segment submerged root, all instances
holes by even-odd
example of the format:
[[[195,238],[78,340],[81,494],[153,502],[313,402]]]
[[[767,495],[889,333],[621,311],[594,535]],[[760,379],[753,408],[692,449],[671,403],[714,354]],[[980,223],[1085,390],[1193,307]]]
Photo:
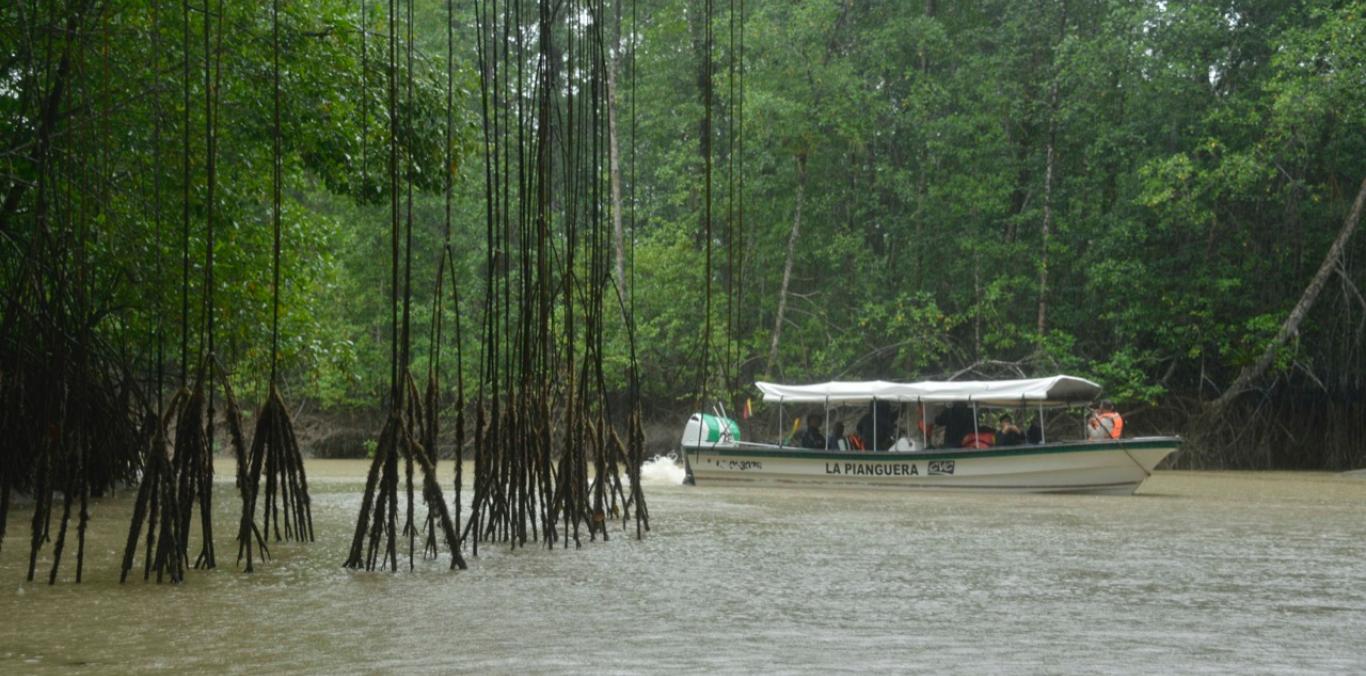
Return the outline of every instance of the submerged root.
[[[466,564],[460,552],[460,541],[446,505],[436,474],[436,466],[428,450],[412,434],[414,412],[397,409],[391,411],[381,432],[375,455],[368,473],[361,508],[348,557],[344,564],[346,568],[371,570],[384,569],[397,570],[397,537],[401,530],[398,524],[399,462],[403,461],[406,467],[417,466],[422,475],[422,497],[429,514],[429,519],[443,536],[451,556],[451,568],[465,568]],[[415,551],[415,528],[406,532],[409,536],[409,569],[413,567]],[[409,468],[406,490],[409,505],[413,502],[414,486]]]
[[[277,388],[272,384],[267,401],[259,414],[247,465],[241,485],[243,508],[237,539],[239,564],[245,558],[247,572],[253,571],[253,544],[263,561],[270,556],[267,543],[273,533],[275,542],[292,540],[313,542],[314,533],[306,474],[294,432],[292,419]],[[256,520],[256,509],[263,473],[266,480],[260,527]]]

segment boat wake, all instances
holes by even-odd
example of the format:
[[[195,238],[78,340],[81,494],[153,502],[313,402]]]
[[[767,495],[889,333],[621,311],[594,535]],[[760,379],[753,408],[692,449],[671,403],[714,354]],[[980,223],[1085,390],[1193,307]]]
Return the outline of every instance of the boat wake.
[[[666,456],[656,456],[646,461],[642,464],[640,473],[642,485],[682,485],[686,472],[684,467],[678,464],[676,456],[672,453]]]

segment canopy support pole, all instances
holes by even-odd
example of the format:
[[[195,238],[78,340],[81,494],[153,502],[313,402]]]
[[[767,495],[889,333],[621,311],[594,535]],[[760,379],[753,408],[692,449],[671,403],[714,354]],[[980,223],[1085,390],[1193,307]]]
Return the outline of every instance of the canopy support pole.
[[[969,397],[969,400],[972,406],[973,422],[973,426],[974,444],[976,444],[980,438],[978,427],[978,410],[977,403]]]
[[[830,414],[829,397],[827,394],[825,401],[825,424],[823,433],[824,439],[824,447],[826,450],[830,450]]]
[[[1047,443],[1046,431],[1044,421],[1044,408],[1042,402],[1040,402],[1038,411],[1040,431],[1040,441],[1042,445]]]
[[[922,438],[923,444],[922,449],[929,449],[930,443],[928,436],[929,425],[926,419],[926,410],[922,400],[918,397],[917,405],[919,420],[919,426],[922,433]]]
[[[778,421],[778,445],[781,449],[785,444],[785,440],[783,424],[784,421],[783,416],[783,399],[779,398]]]

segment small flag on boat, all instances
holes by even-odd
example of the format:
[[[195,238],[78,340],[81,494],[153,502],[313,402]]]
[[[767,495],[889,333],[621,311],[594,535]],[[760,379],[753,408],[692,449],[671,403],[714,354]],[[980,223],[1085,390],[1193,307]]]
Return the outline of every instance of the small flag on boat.
[[[748,397],[742,410],[742,419],[747,420],[752,416],[752,401]]]

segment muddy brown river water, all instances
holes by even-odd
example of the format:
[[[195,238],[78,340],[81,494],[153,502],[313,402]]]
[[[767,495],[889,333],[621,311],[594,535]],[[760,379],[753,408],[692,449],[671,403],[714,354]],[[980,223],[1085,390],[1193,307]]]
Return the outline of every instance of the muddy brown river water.
[[[232,565],[236,501],[230,482],[216,487],[219,570],[191,572],[181,587],[116,580],[133,495],[127,493],[95,502],[83,584],[73,584],[70,562],[57,586],[26,582],[28,510],[13,512],[0,558],[0,673],[92,672],[615,672],[1278,673],[1366,672],[1366,477],[1297,473],[1157,473],[1132,497],[945,494],[739,486],[679,486],[674,467],[651,466],[646,483],[653,530],[642,542],[614,530],[611,540],[565,551],[482,547],[467,571],[447,572],[446,561],[418,561],[415,573],[359,573],[342,569],[363,487],[364,461],[309,461],[318,543],[276,545],[274,560],[248,576]]]

